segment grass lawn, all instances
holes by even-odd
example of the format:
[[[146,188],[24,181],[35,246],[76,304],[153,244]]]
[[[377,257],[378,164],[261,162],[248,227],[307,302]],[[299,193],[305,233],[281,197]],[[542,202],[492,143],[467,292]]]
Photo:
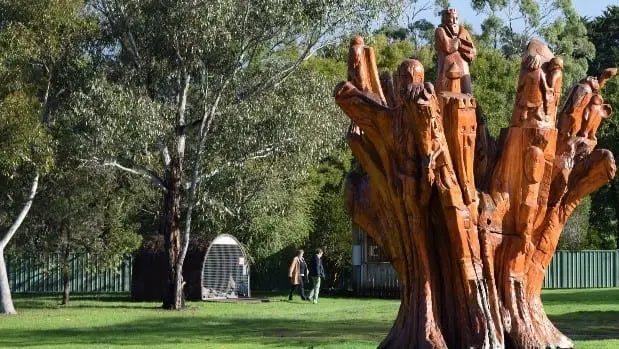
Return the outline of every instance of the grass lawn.
[[[283,296],[271,297],[270,303],[250,304],[212,303],[192,302],[185,311],[171,312],[158,309],[159,303],[133,303],[123,296],[76,296],[69,307],[58,307],[58,297],[37,297],[17,296],[15,300],[19,315],[0,318],[0,348],[147,348],[151,349],[172,348],[224,348],[228,349],[297,348],[351,349],[374,348],[386,334],[396,315],[399,302],[392,300],[324,298],[317,306],[299,301],[286,302]],[[544,292],[544,302],[549,315],[559,329],[576,341],[577,348],[619,348],[619,289],[598,289],[594,290],[564,290]]]

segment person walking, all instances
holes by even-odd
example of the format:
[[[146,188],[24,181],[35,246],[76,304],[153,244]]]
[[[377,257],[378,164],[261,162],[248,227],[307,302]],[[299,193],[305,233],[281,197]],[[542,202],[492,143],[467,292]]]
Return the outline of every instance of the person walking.
[[[303,276],[307,274],[307,267],[303,258],[304,251],[302,249],[298,249],[295,257],[294,257],[290,266],[288,276],[290,280],[291,286],[288,300],[292,300],[292,296],[296,289],[300,289],[300,293],[302,300],[306,300],[303,282]]]
[[[312,289],[309,295],[309,300],[311,300],[313,304],[317,304],[320,289],[321,279],[325,277],[324,270],[322,263],[321,257],[323,256],[323,252],[321,248],[316,248],[316,254],[312,258],[310,262],[309,271],[309,275],[312,281]]]

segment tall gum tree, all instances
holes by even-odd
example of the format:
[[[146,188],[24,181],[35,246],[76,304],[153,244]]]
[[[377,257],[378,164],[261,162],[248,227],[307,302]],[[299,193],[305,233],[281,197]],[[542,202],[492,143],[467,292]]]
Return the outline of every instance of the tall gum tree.
[[[78,79],[68,73],[71,67],[83,64],[83,43],[93,32],[92,22],[81,12],[84,2],[73,0],[48,0],[40,1],[17,0],[13,1],[0,1],[0,16],[2,20],[0,36],[0,179],[3,183],[2,190],[3,199],[1,206],[3,216],[0,235],[0,313],[15,313],[8,282],[8,278],[4,257],[5,250],[28,214],[37,193],[41,177],[50,171],[53,166],[53,138],[50,129],[54,112],[71,91],[71,83]]]
[[[335,101],[352,121],[347,140],[359,166],[348,175],[345,193],[347,209],[354,222],[366,231],[387,254],[400,279],[401,305],[393,327],[379,348],[572,348],[574,344],[548,320],[540,297],[544,276],[554,253],[564,224],[582,198],[609,182],[615,175],[615,161],[610,151],[596,148],[596,130],[611,111],[599,93],[605,82],[617,69],[607,69],[597,78],[587,77],[574,86],[558,112],[562,62],[540,41],[529,42],[522,59],[517,94],[509,127],[502,130],[500,140],[494,140],[482,122],[483,118],[473,95],[459,92],[461,72],[454,63],[446,72],[446,83],[438,93],[431,83],[424,82],[424,68],[418,60],[405,60],[393,74],[379,77],[372,48],[365,46],[362,37],[354,37],[350,46],[348,80],[335,88]]]
[[[309,73],[297,75],[302,64],[319,49],[340,35],[368,23],[393,1],[379,0],[314,1],[254,0],[176,1],[95,0],[87,2],[99,18],[104,34],[106,72],[74,101],[75,120],[87,130],[83,140],[91,145],[96,154],[82,158],[85,162],[112,167],[144,177],[154,183],[162,192],[160,231],[164,236],[167,259],[167,284],[163,301],[163,308],[178,309],[184,306],[182,270],[192,228],[192,219],[200,205],[223,206],[207,197],[209,180],[233,168],[263,159],[290,154],[307,153],[309,158],[322,151],[321,137],[306,137],[308,132],[331,131],[315,112],[324,105],[310,89],[321,84]],[[293,86],[285,84],[296,76],[302,76],[304,102]],[[286,98],[294,100],[284,108]],[[310,123],[299,122],[309,117]]]

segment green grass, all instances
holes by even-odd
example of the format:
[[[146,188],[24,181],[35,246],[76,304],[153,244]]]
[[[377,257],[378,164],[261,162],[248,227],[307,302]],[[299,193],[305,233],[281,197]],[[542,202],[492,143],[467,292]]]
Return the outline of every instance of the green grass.
[[[270,303],[246,304],[192,302],[185,311],[171,312],[160,310],[157,303],[136,303],[120,296],[76,296],[69,307],[59,307],[57,297],[34,297],[18,296],[15,300],[19,315],[0,318],[0,348],[146,348],[150,349],[173,348],[214,348],[237,349],[279,348],[352,349],[374,348],[386,334],[395,318],[399,302],[393,300],[324,298],[318,306],[298,301],[286,302],[283,296],[271,297]],[[543,292],[547,312],[559,329],[576,341],[577,348],[619,348],[619,289],[599,289],[595,290],[564,290]]]

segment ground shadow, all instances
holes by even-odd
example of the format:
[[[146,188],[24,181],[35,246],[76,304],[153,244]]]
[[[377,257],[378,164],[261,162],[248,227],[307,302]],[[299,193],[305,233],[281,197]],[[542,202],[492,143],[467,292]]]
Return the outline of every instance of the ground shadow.
[[[132,302],[128,294],[105,294],[101,295],[83,294],[70,295],[70,303],[68,307],[77,308],[101,308],[134,309],[153,309],[160,308],[159,304],[156,306],[151,303]],[[55,309],[64,307],[61,303],[62,299],[62,295],[58,294],[18,294],[13,297],[15,307],[19,312],[19,309]]]
[[[554,325],[567,336],[573,340],[594,340],[619,339],[619,311],[580,311],[557,315],[548,315]]]
[[[336,343],[351,339],[378,343],[386,334],[388,327],[384,322],[351,320],[339,321],[322,321],[318,322],[304,319],[295,320],[280,318],[271,318],[233,319],[215,316],[186,317],[178,316],[171,316],[163,318],[146,319],[104,327],[44,330],[32,329],[22,329],[0,330],[2,342],[12,348],[29,347],[33,344],[60,347],[64,344],[69,343],[81,345],[97,344],[124,345],[149,345],[162,344],[179,345],[185,343],[207,343],[215,341],[219,343],[256,343],[278,348],[307,347]]]

